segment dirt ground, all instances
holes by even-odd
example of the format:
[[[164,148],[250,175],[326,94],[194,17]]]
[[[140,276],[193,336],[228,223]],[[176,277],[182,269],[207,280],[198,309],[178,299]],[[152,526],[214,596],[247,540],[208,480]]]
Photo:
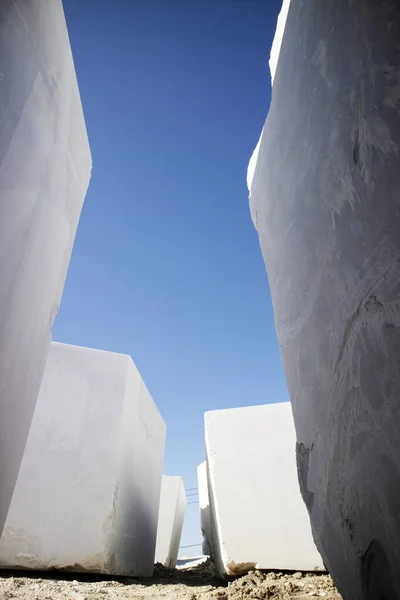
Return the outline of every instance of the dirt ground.
[[[254,600],[273,599],[280,600],[322,598],[329,600],[341,600],[329,575],[295,573],[287,574],[272,572],[253,571],[231,582],[222,582],[217,579],[211,562],[207,561],[198,567],[179,571],[166,569],[157,565],[153,578],[145,580],[125,579],[114,580],[91,576],[64,574],[2,573],[0,580],[0,599],[51,600],[128,600],[154,600],[164,598],[184,600]]]

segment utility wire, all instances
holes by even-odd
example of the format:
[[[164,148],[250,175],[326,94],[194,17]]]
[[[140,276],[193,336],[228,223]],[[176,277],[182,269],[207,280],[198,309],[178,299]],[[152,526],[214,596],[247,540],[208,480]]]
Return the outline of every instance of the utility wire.
[[[202,543],[200,543],[198,544],[189,545],[183,546],[178,547],[181,549],[196,547],[202,546]]]
[[[187,493],[189,491],[198,490],[198,486],[196,487],[194,487],[186,489]]]
[[[195,504],[199,504],[199,501],[192,501],[187,503],[188,505]]]
[[[199,495],[198,494],[198,492],[194,493],[187,494],[187,497],[191,497]]]

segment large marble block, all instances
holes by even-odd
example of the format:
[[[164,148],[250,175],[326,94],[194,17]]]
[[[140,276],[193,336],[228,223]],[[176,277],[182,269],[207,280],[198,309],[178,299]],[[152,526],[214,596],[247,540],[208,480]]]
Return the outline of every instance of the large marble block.
[[[344,598],[354,600],[400,598],[400,525],[399,514],[400,478],[400,152],[400,4],[394,0],[307,0],[292,0],[280,51],[269,114],[262,135],[251,188],[250,206],[268,273],[281,352],[293,408],[297,434],[297,460],[302,493],[310,513],[315,541]]]
[[[5,520],[21,461],[40,385],[51,336],[51,327],[59,306],[76,230],[91,171],[91,156],[61,0],[1,0],[0,5],[0,533]]]
[[[24,456],[0,544],[0,566],[36,569],[67,569],[77,571],[94,571],[119,575],[151,575],[154,561],[166,427],[130,356],[56,343],[52,343]]]
[[[163,475],[162,480],[160,502],[156,548],[155,562],[170,568],[175,568],[177,560],[186,507],[186,496],[182,478]]]
[[[210,543],[211,535],[210,526],[211,528],[210,519],[210,506],[208,488],[208,482],[207,463],[205,461],[199,465],[197,469],[198,488],[199,498],[200,520],[201,531],[203,538],[202,550],[203,554],[207,556],[210,555]]]
[[[297,475],[295,451],[295,433],[291,405],[284,403],[208,412],[205,416],[205,425],[210,511],[210,537],[211,555],[221,576],[242,574],[252,568],[288,570],[324,570],[322,561],[313,541],[308,514],[300,493]]]

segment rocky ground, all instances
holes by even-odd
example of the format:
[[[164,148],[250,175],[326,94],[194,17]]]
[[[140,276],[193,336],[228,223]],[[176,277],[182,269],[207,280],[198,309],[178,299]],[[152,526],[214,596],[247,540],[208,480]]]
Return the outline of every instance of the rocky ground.
[[[148,580],[121,579],[115,580],[95,577],[60,574],[39,574],[3,573],[0,579],[0,599],[51,600],[151,600],[166,598],[185,600],[254,600],[273,599],[280,600],[322,598],[329,600],[341,600],[329,575],[293,573],[289,574],[254,571],[233,581],[223,583],[216,578],[212,563],[208,561],[197,567],[179,571],[166,569],[157,565],[153,578]]]

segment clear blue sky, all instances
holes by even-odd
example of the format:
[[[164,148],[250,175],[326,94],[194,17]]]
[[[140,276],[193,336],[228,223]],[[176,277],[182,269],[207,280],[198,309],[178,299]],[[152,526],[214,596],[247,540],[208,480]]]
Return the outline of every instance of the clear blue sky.
[[[197,486],[196,466],[204,460],[204,411],[288,400],[276,337],[267,277],[249,210],[246,183],[247,163],[260,134],[270,101],[269,53],[281,0],[63,0],[93,158],[93,172],[76,239],[63,299],[52,335],[57,341],[131,354],[166,423],[167,433],[164,473],[183,476],[186,489]],[[181,545],[201,542],[197,503],[188,506]],[[201,548],[192,548],[180,554],[197,555]]]

